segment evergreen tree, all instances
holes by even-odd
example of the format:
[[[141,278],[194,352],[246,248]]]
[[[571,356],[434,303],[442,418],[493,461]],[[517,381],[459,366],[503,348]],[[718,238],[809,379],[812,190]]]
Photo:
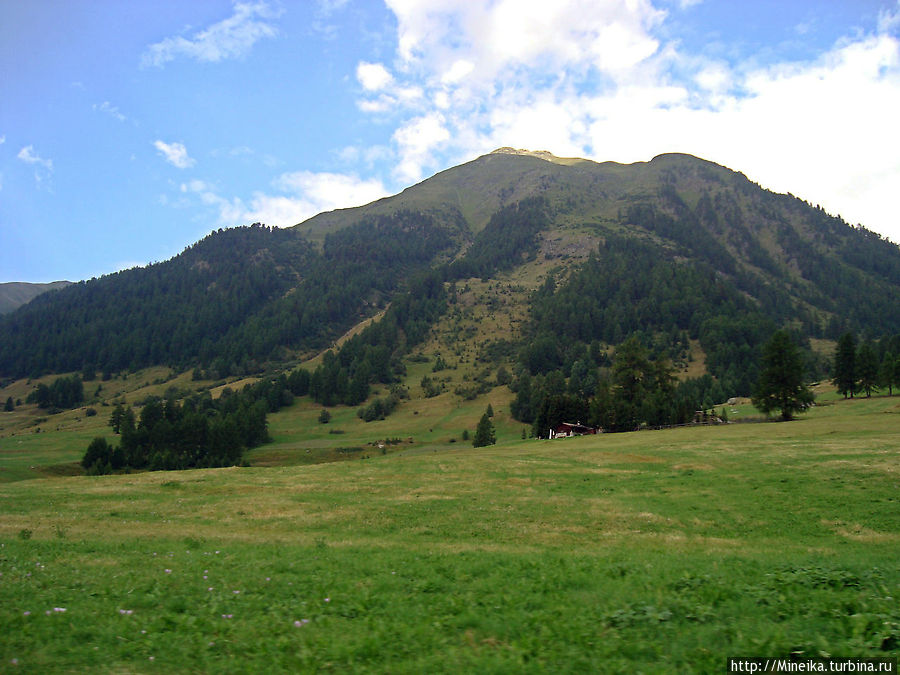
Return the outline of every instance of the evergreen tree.
[[[857,364],[858,385],[860,390],[865,392],[867,398],[871,396],[872,391],[878,389],[879,362],[873,345],[867,341],[861,345],[856,358]]]
[[[888,388],[889,392],[889,396],[893,396],[893,387],[899,375],[896,371],[898,360],[894,356],[892,352],[888,351],[884,354],[879,370],[878,377],[880,388]]]
[[[117,403],[110,417],[109,424],[115,434],[119,434],[123,416],[124,414],[124,410],[121,403]]]
[[[834,357],[834,377],[833,382],[837,387],[838,392],[846,398],[852,398],[857,389],[858,376],[856,362],[856,339],[852,333],[846,332],[839,338]]]
[[[477,426],[473,440],[473,447],[482,447],[495,444],[496,440],[494,426],[486,411],[479,422]]]
[[[781,419],[786,421],[793,418],[794,413],[805,410],[814,400],[813,394],[803,383],[803,363],[799,350],[786,331],[777,331],[764,346],[761,365],[761,371],[752,398],[753,405],[767,415],[776,410],[781,410]]]
[[[893,386],[900,388],[900,356],[898,356],[894,363],[893,371],[894,375],[892,380]]]
[[[114,450],[103,437],[96,437],[90,444],[87,449],[81,463],[84,469],[94,474],[108,473],[111,456]]]
[[[7,398],[7,399],[4,406],[4,411],[6,412],[10,412],[14,411],[14,403],[12,398],[11,396]]]

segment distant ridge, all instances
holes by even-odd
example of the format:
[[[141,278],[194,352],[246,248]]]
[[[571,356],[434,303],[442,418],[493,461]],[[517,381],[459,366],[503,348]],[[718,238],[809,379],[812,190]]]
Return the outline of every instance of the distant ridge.
[[[22,305],[26,304],[39,295],[48,291],[63,288],[72,284],[68,281],[57,281],[48,283],[8,282],[0,284],[0,315],[10,313]]]

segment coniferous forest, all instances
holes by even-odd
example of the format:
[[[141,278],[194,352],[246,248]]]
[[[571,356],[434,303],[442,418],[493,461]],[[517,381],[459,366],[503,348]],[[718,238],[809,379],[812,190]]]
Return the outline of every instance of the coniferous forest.
[[[506,383],[514,393],[511,414],[541,436],[556,422],[578,420],[609,430],[678,424],[732,396],[750,396],[759,377],[764,344],[781,328],[798,347],[806,379],[833,378],[847,396],[871,393],[876,386],[895,386],[894,365],[899,348],[889,338],[900,333],[900,249],[891,242],[793,197],[767,192],[736,172],[684,155],[665,155],[639,165],[562,164],[531,157],[498,155],[449,170],[392,198],[283,230],[258,224],[215,231],[171,260],[120,272],[45,293],[0,320],[0,376],[14,378],[96,371],[106,376],[159,364],[210,379],[284,372],[279,389],[285,396],[308,396],[324,406],[359,406],[359,417],[368,421],[388,416],[409,393],[403,385],[408,355],[427,341],[455,299],[457,285],[537,275],[522,307],[523,323],[512,336],[480,347],[484,358],[506,369],[492,386],[483,376],[457,392],[467,398]],[[241,451],[265,440],[265,415],[280,404],[243,391],[221,401],[187,399],[146,404],[139,420],[119,423],[120,445],[96,444],[85,466],[92,470],[208,466],[236,461]],[[70,379],[36,387],[31,400],[58,410],[81,403]],[[812,350],[812,339],[839,340],[848,356],[837,362]],[[697,349],[702,350],[703,372],[691,378],[679,377]],[[436,379],[422,378],[424,396],[441,395]],[[334,341],[362,321],[376,318],[337,347]],[[316,368],[293,367],[326,349]],[[476,193],[496,204],[489,209],[467,196]],[[848,333],[859,337],[859,345],[844,345]],[[572,241],[560,252],[555,241]],[[378,385],[388,393],[371,398]]]

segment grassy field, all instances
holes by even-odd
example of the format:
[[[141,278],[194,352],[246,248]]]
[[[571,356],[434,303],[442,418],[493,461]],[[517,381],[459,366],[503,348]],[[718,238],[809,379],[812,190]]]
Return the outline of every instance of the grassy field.
[[[446,434],[470,426],[477,410],[438,404],[402,416],[421,425],[404,434],[391,419],[367,425],[338,411],[333,422],[346,430],[336,436],[314,421],[318,409],[306,403],[272,419],[274,443],[286,464],[304,451],[297,435],[307,425],[320,429],[322,448],[411,434],[415,443],[390,447],[384,455],[373,445],[346,462],[93,477],[55,477],[0,483],[0,672],[723,672],[728,655],[896,656],[900,651],[900,491],[900,397],[842,402],[826,395],[821,405],[796,422],[689,428],[551,441],[519,440],[515,425],[501,417],[500,445],[476,450]],[[40,463],[40,445],[12,460],[4,444],[0,463]]]

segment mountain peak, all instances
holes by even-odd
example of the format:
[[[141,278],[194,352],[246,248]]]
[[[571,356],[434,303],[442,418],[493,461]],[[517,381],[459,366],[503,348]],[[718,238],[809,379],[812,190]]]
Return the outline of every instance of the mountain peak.
[[[492,155],[497,154],[501,154],[525,156],[530,156],[552,162],[560,162],[560,159],[548,151],[544,150],[535,151],[524,149],[518,149],[510,147],[501,147],[488,154]]]
[[[524,149],[518,149],[510,147],[501,147],[485,156],[488,157],[495,155],[508,155],[534,157],[553,164],[568,166],[577,165],[591,161],[582,158],[574,157],[559,157],[546,150],[540,150],[536,151]]]

